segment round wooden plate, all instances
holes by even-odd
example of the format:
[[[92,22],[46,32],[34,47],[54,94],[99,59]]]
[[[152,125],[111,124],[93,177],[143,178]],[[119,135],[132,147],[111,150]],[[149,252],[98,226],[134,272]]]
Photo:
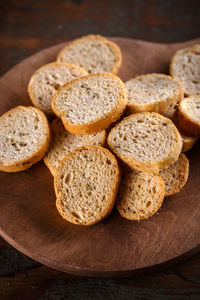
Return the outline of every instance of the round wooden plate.
[[[26,171],[18,173],[6,173],[0,172],[0,234],[12,245],[25,254],[42,263],[56,269],[78,275],[106,277],[130,275],[134,272],[144,270],[158,266],[166,266],[198,251],[200,242],[200,171],[199,142],[188,155],[190,162],[190,172],[189,179],[185,187],[176,196],[165,199],[164,203],[158,214],[147,220],[140,222],[129,221],[120,217],[115,209],[110,216],[100,224],[89,227],[82,227],[71,224],[61,218],[55,207],[55,197],[53,185],[53,178],[43,162],[38,163]],[[112,38],[121,48],[123,56],[123,64],[119,75],[124,81],[142,73],[158,72],[167,73],[170,59],[176,50],[195,43],[200,43],[200,39],[178,44],[159,44],[134,40],[125,38]],[[61,44],[42,51],[28,58],[13,68],[0,79],[0,115],[17,105],[31,105],[27,92],[27,84],[32,73],[42,65],[55,60],[58,52],[65,44]]]

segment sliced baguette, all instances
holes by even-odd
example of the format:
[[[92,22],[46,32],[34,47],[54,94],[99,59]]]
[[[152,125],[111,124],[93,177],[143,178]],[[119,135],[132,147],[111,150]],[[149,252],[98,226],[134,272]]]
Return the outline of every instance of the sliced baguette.
[[[0,117],[0,170],[7,172],[15,172],[22,171],[30,167],[37,162],[41,160],[46,153],[49,147],[50,141],[50,130],[48,122],[46,117],[44,113],[38,109],[30,106],[26,107],[22,106],[19,106],[10,110]]]
[[[192,136],[186,135],[185,133],[181,132],[182,142],[183,140],[182,152],[186,152],[192,149],[192,147],[193,147],[197,140],[198,139]]]
[[[187,181],[189,172],[189,162],[185,155],[186,154],[181,153],[178,160],[173,164],[171,164],[168,168],[164,169],[160,172],[160,174],[164,182],[165,190],[165,197],[173,195],[179,192],[183,187]]]
[[[200,137],[200,95],[194,95],[196,96],[192,96],[185,98],[179,103],[176,114],[176,120],[177,126],[181,128],[185,133],[191,135],[195,137]]]
[[[58,89],[66,83],[74,79],[82,76],[87,75],[87,72],[80,67],[69,64],[53,62],[43,66],[36,71],[35,72],[30,79],[28,87],[28,91],[30,98],[34,105],[39,108],[43,111],[48,115],[54,114],[51,108],[51,103],[52,97]]]
[[[107,141],[110,148],[115,154],[132,168],[139,171],[154,172],[158,172],[177,160],[181,151],[182,145],[182,139],[177,129],[171,120],[153,112],[144,112],[131,115],[125,118],[110,131]]]
[[[73,63],[71,64],[77,65],[85,69],[89,74],[94,73],[105,72],[117,74],[119,69],[121,65],[121,52],[119,47],[114,43],[109,41],[105,38],[99,35],[89,35],[75,40],[67,45],[58,55],[57,60],[60,62]]]
[[[139,220],[146,219],[156,213],[161,206],[164,198],[164,184],[162,179],[160,175],[154,174],[152,173],[140,172],[127,168],[125,175],[120,185],[119,192],[116,205],[118,210],[122,217],[132,220]]]
[[[80,225],[91,225],[99,222],[107,216],[111,211],[114,205],[120,178],[118,165],[114,156],[105,148],[98,146],[85,146],[78,149],[68,155],[61,163],[54,178],[54,185],[57,198],[56,203],[57,208],[62,217],[70,222]]]
[[[171,76],[181,81],[184,87],[184,93],[188,96],[196,94],[200,94],[200,45],[194,45],[194,46],[184,49],[182,49],[176,52],[171,61],[170,68],[170,72]]]
[[[56,118],[51,122],[52,140],[51,145],[49,150],[44,158],[44,161],[47,166],[50,170],[53,176],[55,176],[55,174],[60,162],[62,161],[64,157],[77,148],[87,145],[95,145],[102,146],[105,144],[106,138],[106,131],[104,130],[88,135],[73,135],[66,131],[61,121],[61,120]]]
[[[139,76],[130,80],[125,83],[126,87],[128,105],[127,103],[127,113],[144,112],[146,111],[151,112],[156,112],[162,114],[164,114],[173,109],[179,101],[183,99],[184,95],[183,88],[182,84],[178,81],[169,76],[162,74],[147,74]]]
[[[53,97],[51,105],[54,112],[62,121],[66,129],[73,134],[90,134],[106,128],[113,122],[119,119],[127,104],[125,86],[123,82],[115,75],[106,73],[98,73],[96,74],[91,74],[72,81],[62,87]]]

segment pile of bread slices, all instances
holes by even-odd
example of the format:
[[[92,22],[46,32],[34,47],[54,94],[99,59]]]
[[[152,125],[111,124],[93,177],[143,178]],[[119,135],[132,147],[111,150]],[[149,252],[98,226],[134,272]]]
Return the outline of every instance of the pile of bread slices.
[[[120,68],[121,62],[121,51],[117,45],[98,35],[89,35],[71,42],[58,54],[57,61],[43,66],[32,75],[28,87],[29,96],[34,106],[19,106],[9,111],[0,117],[0,170],[7,172],[16,172],[25,170],[44,157],[44,161],[54,177],[54,185],[56,196],[56,207],[63,218],[75,224],[84,225],[91,225],[101,221],[110,213],[115,203],[119,212],[122,216],[131,220],[140,220],[148,218],[158,211],[165,197],[178,193],[187,181],[190,163],[183,152],[191,149],[200,133],[200,45],[178,51],[173,57],[170,66],[170,76],[162,74],[147,74],[136,77],[124,83],[116,75]]]

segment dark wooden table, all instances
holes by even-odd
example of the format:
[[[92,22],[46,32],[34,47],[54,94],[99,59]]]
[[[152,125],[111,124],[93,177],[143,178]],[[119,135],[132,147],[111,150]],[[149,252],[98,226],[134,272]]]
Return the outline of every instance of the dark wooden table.
[[[30,55],[49,46],[90,33],[97,33],[107,36],[119,36],[158,42],[178,42],[200,37],[200,0],[183,0],[173,1],[151,0],[147,1],[137,0],[111,0],[107,1],[81,0],[68,1],[64,0],[33,1],[23,0],[8,0],[0,2],[0,46],[1,66],[0,71],[2,75],[14,65]],[[200,253],[184,262],[162,271],[138,275],[131,278],[119,279],[97,279],[76,277],[53,270],[36,262],[20,253],[0,238],[0,299],[53,299],[159,299],[195,299],[200,298]]]

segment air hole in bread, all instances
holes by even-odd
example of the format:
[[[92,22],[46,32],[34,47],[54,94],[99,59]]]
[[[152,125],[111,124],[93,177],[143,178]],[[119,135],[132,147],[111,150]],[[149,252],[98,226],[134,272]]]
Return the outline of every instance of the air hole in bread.
[[[65,183],[67,184],[68,183],[70,178],[70,174],[67,174],[65,177]]]
[[[106,163],[109,165],[111,165],[111,161],[108,159],[107,158]]]
[[[24,147],[27,146],[27,143],[20,142],[19,145],[20,147]]]
[[[147,209],[151,204],[151,201],[148,201],[146,204]]]
[[[79,220],[81,220],[81,216],[77,213],[74,211],[71,212],[71,213],[73,217]]]

